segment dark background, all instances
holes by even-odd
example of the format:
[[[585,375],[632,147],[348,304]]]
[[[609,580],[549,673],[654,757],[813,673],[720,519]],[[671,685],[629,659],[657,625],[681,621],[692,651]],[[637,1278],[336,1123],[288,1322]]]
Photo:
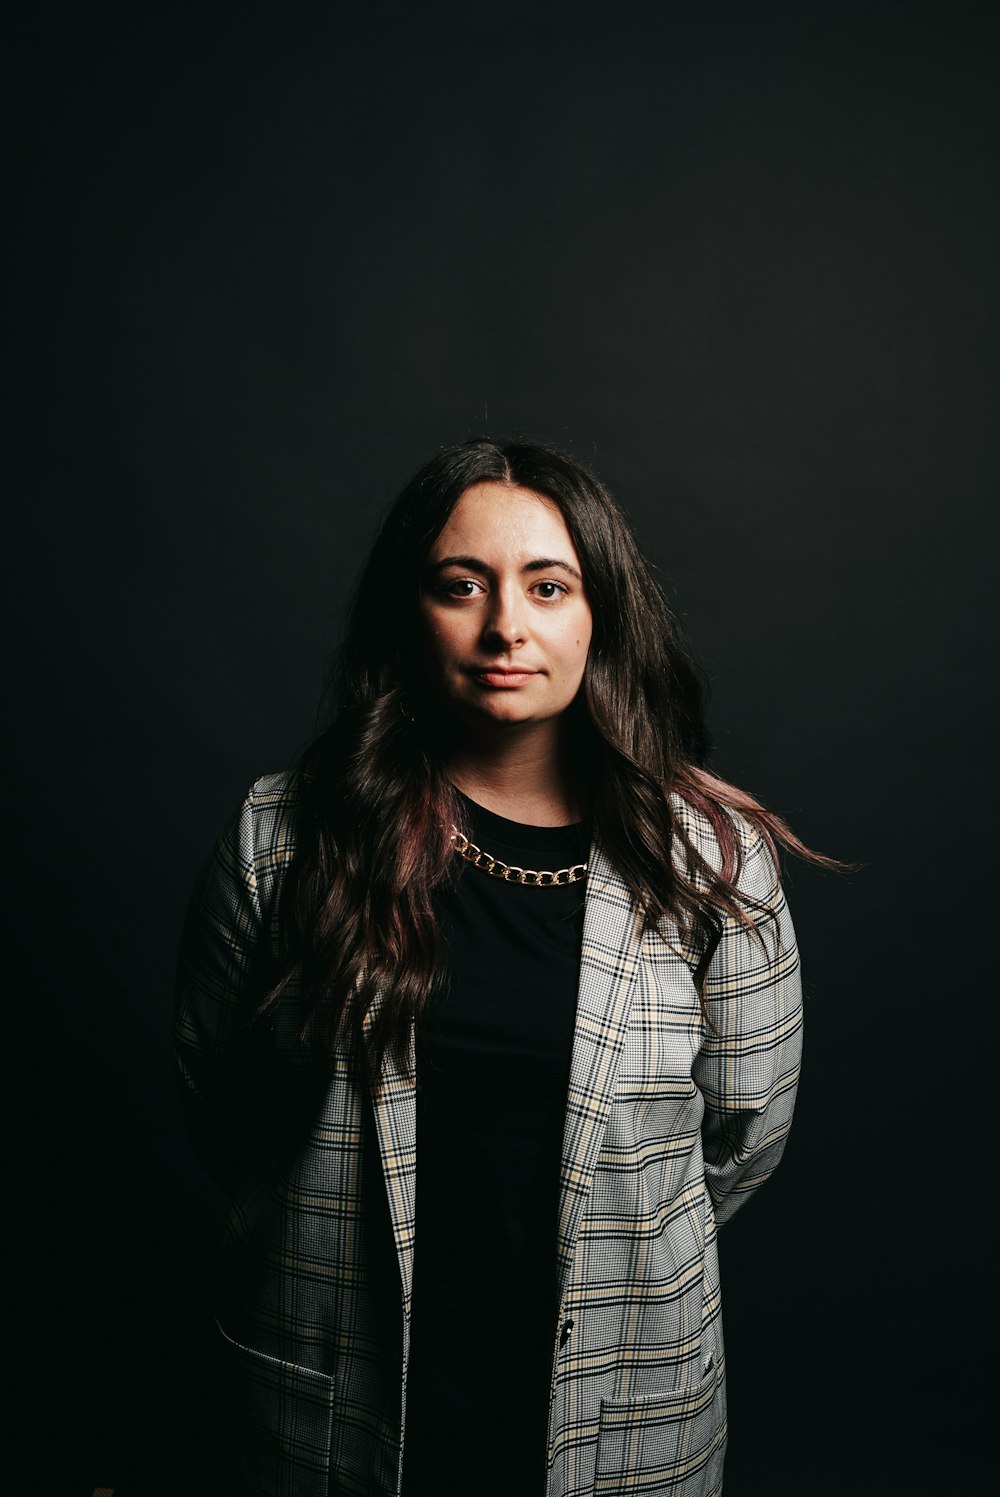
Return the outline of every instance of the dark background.
[[[190,1157],[176,1110],[168,1046],[174,949],[188,889],[223,820],[257,774],[284,767],[309,735],[325,658],[377,517],[410,472],[442,443],[482,432],[547,437],[596,466],[622,498],[679,607],[711,682],[716,768],[782,811],[811,846],[868,865],[850,880],[793,865],[786,880],[803,953],[809,1031],[798,1121],[779,1175],[722,1236],[732,1424],[726,1497],[960,1492],[983,1476],[985,1197],[992,1195],[982,923],[994,858],[982,824],[994,781],[985,606],[997,468],[993,273],[998,256],[988,6],[869,4],[474,6],[203,5],[34,11],[14,50],[13,304],[15,359],[5,597],[13,685],[25,693],[10,736],[8,950],[28,1037],[9,1051],[10,1088],[29,1097],[11,1154],[30,1159],[28,1183],[11,1187],[19,1261],[8,1290],[30,1319],[22,1382],[43,1428],[40,1490],[74,1493],[105,1479],[124,1497],[197,1489],[203,1428],[214,1418],[200,1325],[218,1203]]]

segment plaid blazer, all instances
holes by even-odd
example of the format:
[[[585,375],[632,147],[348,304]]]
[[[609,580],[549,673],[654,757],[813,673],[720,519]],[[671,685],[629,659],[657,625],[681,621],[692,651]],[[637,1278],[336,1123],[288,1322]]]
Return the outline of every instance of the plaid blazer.
[[[561,1169],[558,1242],[559,1312],[553,1327],[547,1468],[538,1472],[537,1497],[666,1492],[698,1497],[720,1493],[727,1426],[716,1229],[765,1180],[779,1160],[791,1119],[801,1052],[801,994],[796,939],[773,861],[755,827],[733,813],[746,857],[739,884],[777,917],[755,916],[765,945],[728,917],[704,989],[712,1024],[704,1023],[692,977],[695,955],[672,927],[640,936],[629,892],[598,844],[592,848]],[[414,1081],[393,1066],[377,1100],[347,1055],[320,1063],[299,1038],[294,986],[266,1025],[247,1023],[276,943],[275,893],[296,841],[296,802],[289,775],[259,779],[224,832],[194,894],[182,946],[175,1036],[178,1069],[196,1143],[233,1202],[221,1257],[218,1333],[239,1387],[241,1490],[256,1497],[398,1494],[401,1482],[418,1179]],[[714,867],[722,860],[708,820],[675,796],[674,811]],[[385,1222],[371,1221],[365,1180],[384,1180]],[[374,1269],[386,1243],[395,1256],[389,1296]]]

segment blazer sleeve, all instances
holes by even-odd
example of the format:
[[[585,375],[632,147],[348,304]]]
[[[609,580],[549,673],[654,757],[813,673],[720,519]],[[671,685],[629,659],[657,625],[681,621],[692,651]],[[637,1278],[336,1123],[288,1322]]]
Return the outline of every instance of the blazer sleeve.
[[[231,1189],[240,1148],[240,1109],[235,1095],[248,1021],[259,1001],[258,956],[262,947],[263,925],[257,887],[254,842],[254,792],[252,788],[237,814],[228,822],[197,882],[185,920],[178,961],[174,1034],[174,1053],[178,1080],[194,1150],[210,1173],[225,1189]]]
[[[800,1069],[802,1030],[800,965],[794,930],[774,861],[760,832],[745,822],[751,832],[738,887],[766,908],[749,910],[756,929],[750,930],[733,916],[727,916],[720,941],[706,974],[704,996],[709,1022],[694,1067],[694,1079],[705,1101],[702,1131],[706,1178],[718,1222],[728,1221],[747,1197],[766,1180],[780,1161],[791,1122]]]

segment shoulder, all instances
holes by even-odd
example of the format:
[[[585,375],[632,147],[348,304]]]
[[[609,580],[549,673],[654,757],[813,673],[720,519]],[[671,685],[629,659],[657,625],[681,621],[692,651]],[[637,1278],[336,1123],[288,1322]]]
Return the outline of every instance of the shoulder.
[[[300,776],[296,770],[286,770],[276,773],[266,774],[255,780],[247,795],[247,800],[250,804],[255,818],[294,818],[300,804]]]
[[[670,793],[669,799],[674,821],[674,856],[683,868],[688,863],[687,850],[692,847],[705,861],[716,876],[722,871],[725,856],[719,835],[724,826],[734,840],[740,862],[735,881],[741,889],[755,899],[772,898],[779,882],[779,873],[766,839],[756,824],[747,816],[735,808],[718,804],[714,817],[675,791]],[[696,883],[705,885],[704,875],[692,870]]]
[[[672,791],[668,797],[674,821],[675,832],[691,843],[716,871],[721,867],[722,853],[717,826],[707,812],[692,803],[677,791]],[[717,810],[719,819],[726,822],[734,834],[745,858],[756,852],[764,840],[759,830],[749,818],[734,808],[720,805]]]
[[[255,781],[248,791],[238,814],[247,850],[251,853],[257,879],[265,878],[284,868],[291,860],[297,843],[301,801],[298,774],[295,770],[263,775]]]

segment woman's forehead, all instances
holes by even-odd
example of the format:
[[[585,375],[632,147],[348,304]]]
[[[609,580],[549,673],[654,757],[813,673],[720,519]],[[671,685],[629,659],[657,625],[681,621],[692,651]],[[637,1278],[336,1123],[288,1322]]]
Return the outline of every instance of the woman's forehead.
[[[471,555],[486,550],[513,556],[529,552],[534,556],[559,548],[555,554],[569,553],[568,559],[580,564],[561,510],[553,500],[530,489],[494,482],[482,482],[464,490],[431,550],[431,559],[456,551]]]

